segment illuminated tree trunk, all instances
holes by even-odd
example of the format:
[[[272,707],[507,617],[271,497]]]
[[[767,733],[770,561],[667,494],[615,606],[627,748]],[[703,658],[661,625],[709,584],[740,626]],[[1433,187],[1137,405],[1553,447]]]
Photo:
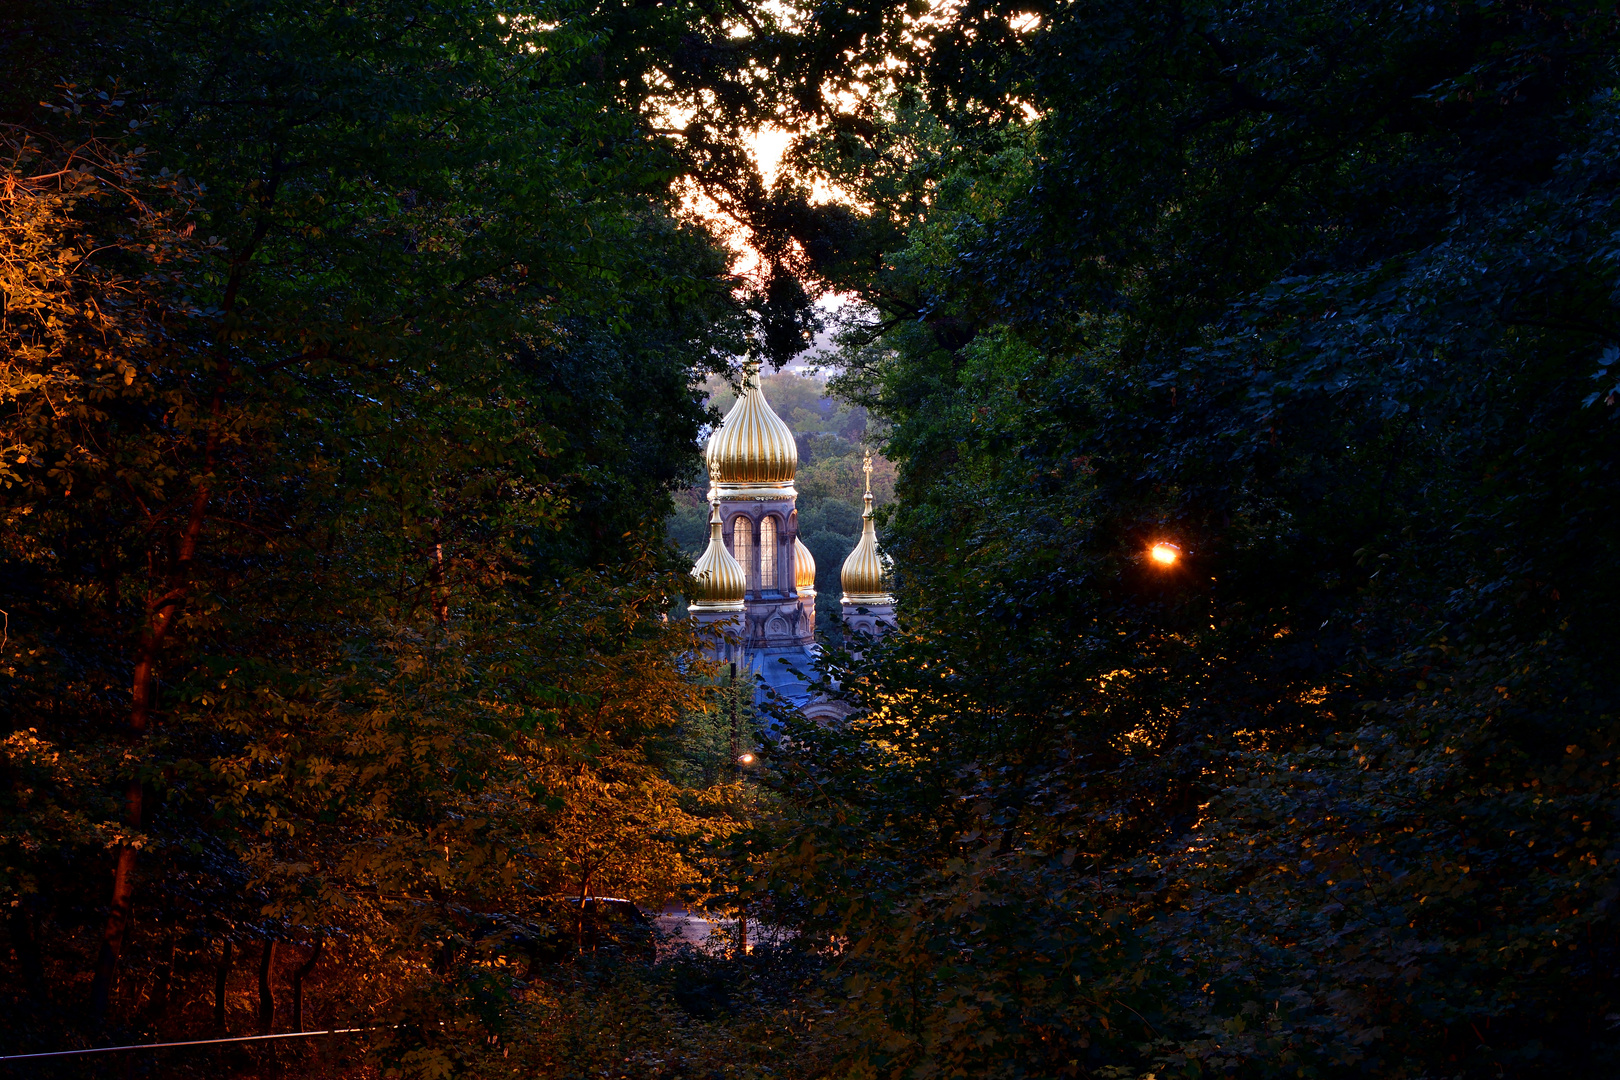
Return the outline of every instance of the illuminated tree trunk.
[[[118,848],[109,913],[103,932],[92,989],[92,1018],[98,1026],[105,1020],[131,918],[134,896],[137,844],[128,841]],[[139,647],[132,682],[132,705],[128,731],[142,742],[149,731],[156,679],[156,657],[176,618],[183,589],[172,586],[149,606],[149,616]],[[180,566],[170,578],[172,583],[188,574],[207,499],[207,489],[199,489],[180,553]],[[127,780],[124,795],[124,824],[132,833],[141,830],[144,816],[144,784],[138,775]]]
[[[586,912],[589,894],[589,874],[581,879],[580,901],[578,907],[578,917],[576,921],[576,952],[582,955],[584,951]]]
[[[436,532],[435,539],[429,570],[430,588],[430,603],[434,620],[441,627],[446,626],[448,618],[448,595],[445,585],[443,544],[438,541]]]
[[[190,591],[195,556],[212,493],[208,483],[199,483],[160,593],[150,592],[132,673],[128,732],[137,743],[144,742],[150,730],[155,697],[158,658]],[[126,841],[118,850],[108,917],[103,931],[92,988],[92,1021],[98,1026],[105,1022],[132,913],[138,844]],[[267,234],[270,224],[269,212],[279,183],[281,166],[278,154],[272,165],[270,179],[259,200],[260,212],[253,235],[234,260],[221,305],[221,325],[229,325],[251,256]],[[211,477],[217,463],[227,391],[231,383],[231,366],[223,332],[215,351],[213,389],[208,412],[210,425],[201,459],[200,477]],[[144,790],[139,775],[128,780],[124,795],[124,823],[132,833],[141,830],[144,816]]]

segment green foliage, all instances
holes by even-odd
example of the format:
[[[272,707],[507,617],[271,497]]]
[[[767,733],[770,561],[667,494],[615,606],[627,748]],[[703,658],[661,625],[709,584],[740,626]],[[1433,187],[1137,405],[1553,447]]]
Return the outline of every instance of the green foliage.
[[[640,99],[579,76],[609,54],[588,17],[552,23],[487,6],[177,4],[126,12],[97,7],[55,24],[27,6],[3,22],[35,92],[7,128],[0,248],[4,293],[3,574],[8,618],[0,692],[6,717],[0,876],[19,962],[8,1046],[58,1049],[85,1014],[84,1038],[207,1034],[219,964],[224,1024],[243,1024],[253,980],[233,980],[225,957],[264,953],[279,988],[290,975],[282,956],[322,947],[324,1020],[389,1023],[473,1017],[493,1031],[534,968],[556,895],[619,891],[651,905],[703,879],[707,846],[730,829],[723,808],[695,815],[653,759],[654,743],[700,702],[685,625],[661,618],[682,584],[661,552],[657,523],[705,416],[694,381],[740,350],[749,320],[710,236],[676,217],[682,161],[641,122]],[[457,1057],[401,1037],[379,1052],[404,1071],[433,1076]]]
[[[0,660],[0,879],[16,961],[5,1025],[17,1049],[247,1028],[259,1006],[252,962],[279,988],[309,961],[316,1021],[404,1024],[335,1071],[405,1075],[1290,1076],[1607,1076],[1617,1052],[1615,608],[1620,111],[1612,8],[1582,4],[922,5],[881,1],[798,9],[701,5],[164,3],[61,9],[24,0],[0,14],[0,360],[0,569],[6,620]],[[734,356],[786,362],[810,340],[817,290],[858,295],[833,387],[784,371],[765,390],[800,442],[800,522],[827,615],[858,523],[860,442],[885,441],[876,483],[906,628],[828,655],[827,687],[857,711],[823,727],[787,715],[747,780],[732,776],[725,699],[670,606],[683,585],[664,534],[695,548],[706,536],[692,453]],[[694,955],[648,969],[589,949],[563,898],[605,891],[653,904],[678,895],[795,932],[788,948],[723,969]],[[744,225],[762,261],[749,282],[682,208],[699,194]],[[741,131],[766,120],[803,132],[771,188],[745,159]],[[796,991],[824,962],[831,977],[814,1001]],[[1156,540],[1180,547],[1173,568],[1145,558]],[[847,204],[813,201],[825,179]]]
[[[809,924],[853,943],[845,974],[852,1067],[871,1075],[1605,1075],[1613,1061],[1615,773],[1615,545],[1610,350],[1615,339],[1615,97],[1611,15],[1589,7],[1282,5],[1161,10],[1088,5],[1043,11],[1038,29],[1010,31],[1007,10],[972,6],[919,31],[931,49],[857,125],[829,122],[800,154],[872,207],[867,238],[886,252],[835,283],[862,290],[871,314],[847,333],[842,390],[891,424],[887,451],[903,465],[885,543],[896,558],[907,633],[834,671],[859,713],[847,732],[795,731],[791,792],[810,824],[781,862],[782,881],[810,890]],[[1161,539],[1184,552],[1168,572],[1144,556]]]
[[[710,537],[710,506],[702,497],[704,491],[694,488],[680,493],[676,499],[676,509],[664,522],[665,531],[683,555],[695,562],[707,545]]]
[[[757,751],[754,733],[761,723],[754,706],[754,685],[743,678],[733,683],[729,674],[723,672],[702,701],[702,707],[685,713],[674,733],[665,767],[672,778],[687,788],[701,791],[739,777],[738,755]]]

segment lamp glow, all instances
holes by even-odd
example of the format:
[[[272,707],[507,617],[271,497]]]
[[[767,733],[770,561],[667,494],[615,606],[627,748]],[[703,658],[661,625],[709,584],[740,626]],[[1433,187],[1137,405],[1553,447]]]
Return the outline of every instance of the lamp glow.
[[[1165,543],[1157,543],[1152,546],[1149,552],[1149,557],[1157,564],[1162,567],[1168,567],[1173,565],[1178,561],[1180,554],[1179,550],[1173,545]]]
[[[745,765],[752,764],[754,760],[754,756],[749,753],[743,753],[738,759],[740,763]]]

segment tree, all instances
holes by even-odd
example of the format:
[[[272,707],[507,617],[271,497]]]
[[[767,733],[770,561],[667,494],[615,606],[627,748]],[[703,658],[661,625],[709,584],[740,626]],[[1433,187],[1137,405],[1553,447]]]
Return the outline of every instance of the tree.
[[[843,390],[893,425],[888,450],[902,465],[886,546],[896,557],[907,630],[839,681],[864,711],[847,732],[795,731],[805,834],[782,868],[827,904],[819,932],[848,936],[853,1056],[882,1075],[1058,1075],[1137,1070],[1600,1075],[1610,1049],[1598,1019],[1613,1005],[1613,922],[1583,897],[1606,896],[1613,758],[1612,643],[1599,614],[1613,605],[1611,442],[1606,352],[1614,335],[1612,236],[1612,21],[1598,7],[1409,9],[1393,6],[1289,4],[1252,8],[1064,8],[1015,30],[1009,9],[971,6],[926,28],[930,61],[907,69],[894,93],[863,105],[872,127],[831,123],[800,154],[872,206],[868,236],[884,255],[845,270],[876,316],[850,340]],[[1163,538],[1184,552],[1170,573],[1144,557]]]
[[[705,416],[691,380],[738,351],[746,319],[711,238],[675,217],[678,160],[645,129],[637,107],[580,72],[591,26],[534,24],[477,4],[422,11],[385,3],[316,11],[285,5],[176,4],[129,13],[96,7],[53,22],[30,6],[8,14],[26,120],[6,128],[6,574],[7,862],[14,931],[53,976],[30,981],[51,1002],[96,951],[96,1021],[184,1030],[189,1000],[152,1012],[137,1008],[146,990],[251,940],[274,982],[273,943],[327,941],[325,968],[348,972],[351,1010],[455,1011],[516,948],[485,933],[494,914],[516,917],[566,884],[551,857],[582,776],[650,775],[641,746],[696,694],[677,662],[691,641],[660,618],[680,584],[659,552],[658,517]],[[29,1041],[60,1045],[61,1020],[29,1027]],[[655,893],[662,880],[621,867],[623,881]],[[603,788],[630,810],[645,786]],[[679,878],[679,856],[648,847]]]

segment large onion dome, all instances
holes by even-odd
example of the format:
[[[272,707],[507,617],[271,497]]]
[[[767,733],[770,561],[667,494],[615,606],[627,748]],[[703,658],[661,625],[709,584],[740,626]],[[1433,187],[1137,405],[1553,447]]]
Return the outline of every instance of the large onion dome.
[[[746,588],[746,578],[742,567],[726,548],[723,539],[718,503],[711,504],[710,539],[707,547],[690,572],[696,583],[693,593],[689,598],[689,609],[693,611],[743,611]]]
[[[795,553],[794,557],[795,573],[795,590],[800,595],[815,593],[816,566],[812,554],[799,538],[795,537]]]
[[[790,498],[796,495],[793,486],[797,463],[797,448],[792,432],[770,407],[760,385],[757,364],[747,371],[742,393],[708,443],[705,455],[713,482],[710,498]]]
[[[883,556],[877,545],[870,480],[872,468],[870,454],[867,454],[863,467],[866,477],[862,531],[860,539],[843,564],[841,571],[843,591],[842,603],[846,605],[877,606],[892,604],[894,599],[888,594]]]

